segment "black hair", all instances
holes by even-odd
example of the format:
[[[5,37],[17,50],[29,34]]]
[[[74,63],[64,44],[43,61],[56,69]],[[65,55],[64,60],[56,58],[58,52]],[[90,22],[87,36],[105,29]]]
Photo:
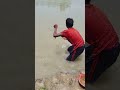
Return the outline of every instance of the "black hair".
[[[85,0],[85,4],[90,4],[91,0]]]
[[[73,19],[71,18],[67,18],[66,21],[66,27],[68,28],[72,28],[74,23]]]

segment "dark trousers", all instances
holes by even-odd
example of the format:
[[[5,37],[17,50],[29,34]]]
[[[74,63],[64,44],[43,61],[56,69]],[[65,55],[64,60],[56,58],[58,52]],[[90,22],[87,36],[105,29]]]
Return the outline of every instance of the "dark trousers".
[[[86,50],[85,53],[85,58],[86,62],[85,60],[85,65],[86,69],[85,67],[86,77],[86,81],[91,82],[92,82],[96,81],[103,72],[108,68],[116,61],[118,56],[119,56],[120,48],[120,44],[118,44],[118,45],[108,50],[104,50],[99,54],[99,58],[95,67],[94,66],[95,70],[94,68],[94,73],[92,74],[92,78],[89,78],[90,73],[92,66],[93,68],[92,64],[95,65],[93,63],[95,62],[91,59],[93,58],[90,58],[93,50],[95,48],[92,46],[90,46],[85,49]]]
[[[74,61],[77,57],[81,55],[84,50],[84,46],[79,47],[75,50],[73,51],[74,46],[70,46],[68,49],[68,52],[71,54],[65,59],[69,61]]]

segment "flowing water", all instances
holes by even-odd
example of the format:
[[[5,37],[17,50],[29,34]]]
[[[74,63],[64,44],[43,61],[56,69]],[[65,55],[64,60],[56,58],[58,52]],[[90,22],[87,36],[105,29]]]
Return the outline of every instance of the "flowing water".
[[[85,21],[85,17],[84,0],[36,0],[35,3],[35,79],[43,78],[49,76],[53,75],[58,72],[75,72],[79,70],[84,70],[85,68],[85,56],[84,52],[75,62],[69,62],[64,59],[68,56],[66,49],[67,51],[68,46],[70,46],[70,43],[66,40],[60,37],[56,39],[52,37],[54,31],[53,26],[54,24],[58,24],[58,32],[63,31],[65,28],[66,30],[65,22],[66,18],[68,18],[69,17],[74,19],[74,28],[78,29],[83,38],[85,39],[85,27],[84,23]]]

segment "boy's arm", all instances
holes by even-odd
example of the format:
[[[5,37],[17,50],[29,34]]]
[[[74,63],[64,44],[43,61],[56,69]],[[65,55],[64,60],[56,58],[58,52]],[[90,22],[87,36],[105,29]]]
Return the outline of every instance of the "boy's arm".
[[[57,37],[62,36],[62,34],[57,32],[57,31],[56,27],[54,30],[53,37]]]
[[[58,26],[56,23],[54,26],[54,30],[53,37],[55,37],[55,38],[63,35],[61,34],[63,33],[59,33],[57,32]]]

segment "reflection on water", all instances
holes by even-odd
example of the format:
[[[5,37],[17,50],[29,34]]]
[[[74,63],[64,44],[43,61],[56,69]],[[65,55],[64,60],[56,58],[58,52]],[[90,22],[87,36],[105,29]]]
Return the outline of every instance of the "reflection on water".
[[[47,77],[48,76],[53,75],[58,72],[74,72],[79,70],[84,69],[85,65],[84,61],[85,57],[84,53],[80,56],[76,62],[68,62],[64,59],[67,57],[66,51],[68,46],[70,46],[70,43],[60,37],[56,39],[52,37],[53,31],[53,26],[56,22],[59,25],[58,32],[63,31],[65,28],[66,30],[65,22],[66,18],[70,17],[74,19],[75,22],[74,27],[79,30],[80,34],[85,38],[85,27],[84,23],[85,21],[85,17],[84,0],[36,0],[35,11],[35,78]]]
[[[36,0],[36,6],[40,6],[38,5],[42,6],[55,7],[59,7],[60,10],[63,11],[67,8],[69,8],[71,4],[71,1],[69,0]]]

